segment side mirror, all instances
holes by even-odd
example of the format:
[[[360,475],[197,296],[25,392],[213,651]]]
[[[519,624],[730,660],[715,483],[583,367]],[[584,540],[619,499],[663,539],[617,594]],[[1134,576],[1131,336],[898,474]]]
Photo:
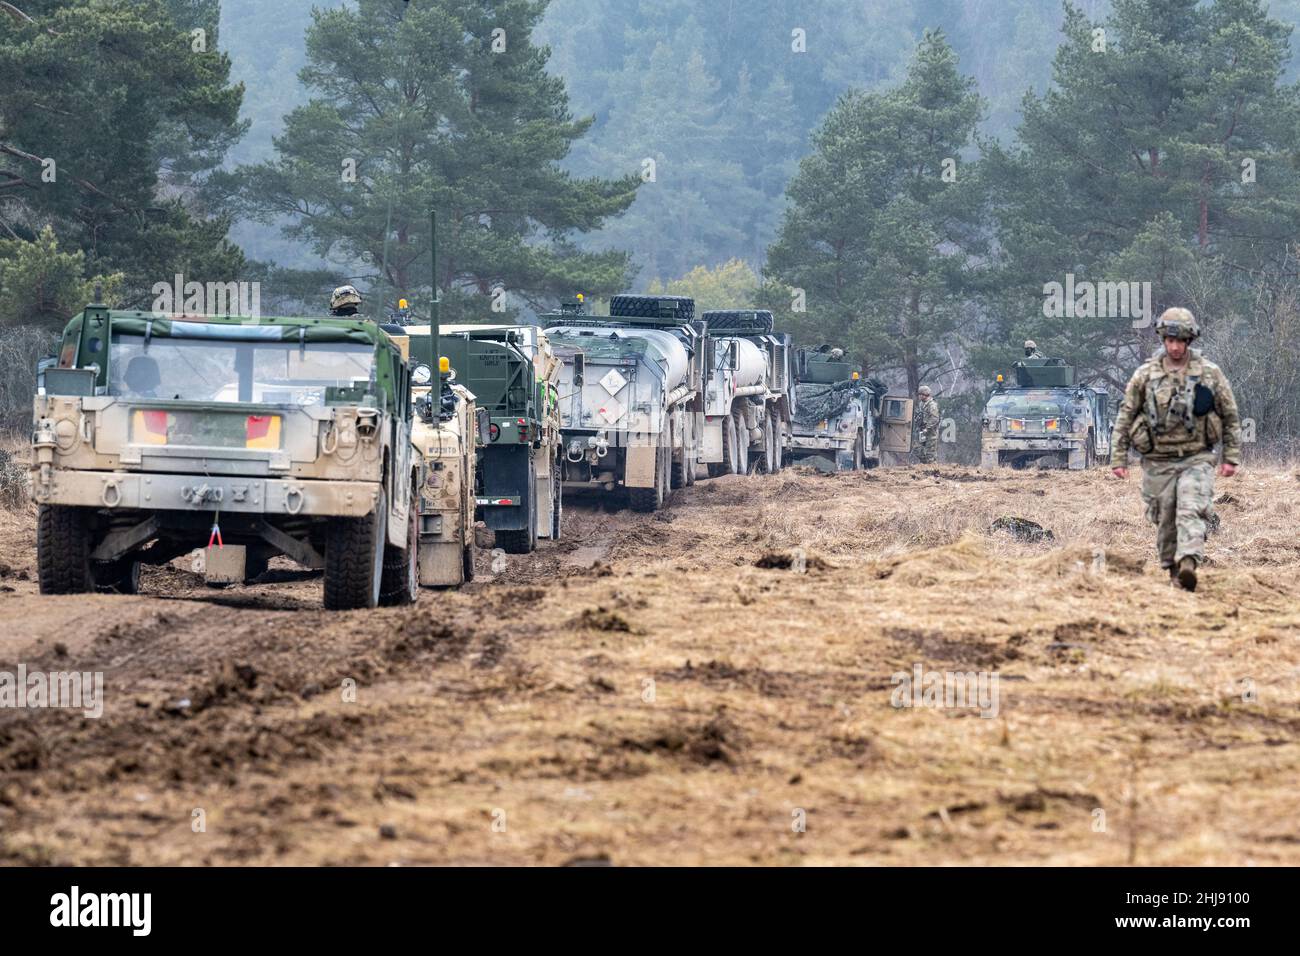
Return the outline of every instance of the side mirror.
[[[727,359],[728,363],[728,369],[732,371],[738,370],[739,359],[738,354],[739,351],[738,342],[732,341],[728,347]]]
[[[490,412],[485,408],[477,408],[476,413],[476,419],[477,443],[481,445],[487,444],[489,440],[490,418]]]

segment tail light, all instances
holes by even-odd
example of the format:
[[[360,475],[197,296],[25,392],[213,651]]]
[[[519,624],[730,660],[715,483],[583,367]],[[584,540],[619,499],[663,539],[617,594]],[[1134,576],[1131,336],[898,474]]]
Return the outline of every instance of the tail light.
[[[165,411],[151,410],[137,410],[133,413],[132,430],[132,437],[137,444],[163,445],[167,444],[169,414]]]
[[[275,415],[249,415],[246,420],[245,447],[251,449],[274,450],[279,448],[280,442],[280,417]]]
[[[518,418],[517,423],[519,436],[518,437],[520,442],[526,442],[528,439],[528,426],[527,421],[523,418]]]

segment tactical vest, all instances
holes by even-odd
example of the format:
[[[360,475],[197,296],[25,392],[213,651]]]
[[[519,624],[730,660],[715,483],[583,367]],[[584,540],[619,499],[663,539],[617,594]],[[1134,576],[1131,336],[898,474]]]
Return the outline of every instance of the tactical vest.
[[[1131,434],[1133,447],[1144,456],[1156,452],[1158,456],[1180,457],[1214,447],[1222,438],[1222,425],[1212,390],[1201,383],[1202,374],[1191,374],[1190,369],[1181,386],[1172,394],[1162,419],[1157,402],[1157,380],[1149,377],[1145,385],[1145,400],[1143,414],[1135,417]],[[1163,359],[1159,358],[1162,379],[1173,374],[1163,369]],[[1184,437],[1178,435],[1178,426],[1182,426]],[[1205,364],[1199,363],[1203,373]]]

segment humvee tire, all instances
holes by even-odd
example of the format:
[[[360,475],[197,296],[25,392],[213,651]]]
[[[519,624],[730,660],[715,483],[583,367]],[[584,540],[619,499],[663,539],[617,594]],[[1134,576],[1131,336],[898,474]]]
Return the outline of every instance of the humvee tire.
[[[385,493],[381,487],[373,513],[362,517],[334,517],[327,524],[324,582],[324,607],[331,610],[344,610],[376,607],[379,601],[384,563],[385,531],[387,520],[387,505]]]
[[[87,521],[88,513],[86,509],[63,505],[40,505],[38,512],[37,542],[39,591],[43,594],[78,594],[93,591],[94,583],[90,560],[92,537]]]
[[[380,606],[395,606],[416,603],[419,592],[418,541],[418,517],[419,496],[413,493],[408,518],[406,548],[401,550],[391,544],[385,545],[384,560],[379,601]]]

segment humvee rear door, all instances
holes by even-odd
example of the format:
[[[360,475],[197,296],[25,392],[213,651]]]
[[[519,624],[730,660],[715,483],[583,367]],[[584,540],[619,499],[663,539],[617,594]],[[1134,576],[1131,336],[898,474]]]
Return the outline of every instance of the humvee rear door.
[[[885,396],[881,416],[882,426],[880,447],[882,451],[904,454],[911,452],[913,412],[913,399],[903,397]]]

